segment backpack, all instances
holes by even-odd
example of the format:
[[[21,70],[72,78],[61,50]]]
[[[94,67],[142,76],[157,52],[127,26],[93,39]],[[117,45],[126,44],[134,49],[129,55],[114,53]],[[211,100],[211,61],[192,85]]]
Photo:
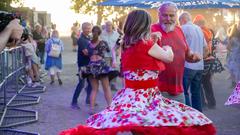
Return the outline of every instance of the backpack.
[[[52,38],[52,41],[50,51],[48,54],[48,56],[54,57],[57,58],[59,57],[61,53],[61,49],[60,40],[57,42],[55,42]]]

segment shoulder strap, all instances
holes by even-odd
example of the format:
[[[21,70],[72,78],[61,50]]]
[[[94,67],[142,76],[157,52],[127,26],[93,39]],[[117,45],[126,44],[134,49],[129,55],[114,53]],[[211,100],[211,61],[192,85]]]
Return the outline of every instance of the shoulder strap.
[[[60,45],[60,40],[57,41],[59,42],[57,42],[52,39],[51,38],[52,42],[52,43],[56,43],[56,44]]]

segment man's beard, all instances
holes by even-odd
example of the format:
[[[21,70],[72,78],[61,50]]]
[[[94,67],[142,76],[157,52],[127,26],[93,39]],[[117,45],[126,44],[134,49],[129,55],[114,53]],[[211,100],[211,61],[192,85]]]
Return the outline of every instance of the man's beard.
[[[174,31],[175,25],[175,23],[170,24],[166,24],[162,23],[161,26],[161,27],[163,30],[164,31],[167,33],[173,31]]]

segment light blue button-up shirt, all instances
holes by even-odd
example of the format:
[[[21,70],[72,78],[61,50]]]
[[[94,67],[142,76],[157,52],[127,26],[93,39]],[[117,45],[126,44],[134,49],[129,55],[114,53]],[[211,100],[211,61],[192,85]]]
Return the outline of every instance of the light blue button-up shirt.
[[[185,24],[181,26],[183,32],[185,36],[187,42],[192,52],[197,53],[202,57],[203,57],[204,46],[205,47],[207,47],[207,43],[204,37],[204,35],[200,27],[194,24],[190,21]],[[198,61],[200,62],[194,63],[185,62],[185,67],[194,70],[202,70],[204,69],[203,60]]]

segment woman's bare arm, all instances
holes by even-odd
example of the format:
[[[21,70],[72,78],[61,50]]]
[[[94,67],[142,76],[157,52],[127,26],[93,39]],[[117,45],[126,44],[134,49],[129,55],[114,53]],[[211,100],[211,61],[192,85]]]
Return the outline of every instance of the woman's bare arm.
[[[174,55],[170,46],[164,46],[163,48],[159,46],[159,45],[155,43],[149,50],[148,53],[149,55],[159,60],[162,60],[164,62],[169,63],[173,61]]]

